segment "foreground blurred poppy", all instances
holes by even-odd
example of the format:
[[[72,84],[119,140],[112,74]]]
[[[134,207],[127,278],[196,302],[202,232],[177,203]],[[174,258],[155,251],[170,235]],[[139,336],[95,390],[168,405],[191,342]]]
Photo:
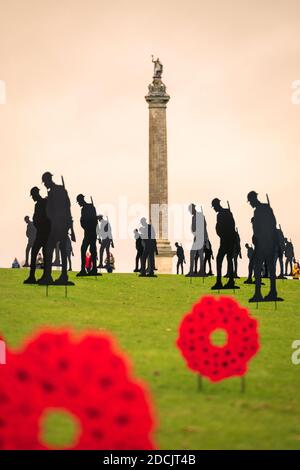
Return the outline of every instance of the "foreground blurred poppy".
[[[250,316],[248,310],[242,307],[233,299],[229,297],[221,297],[218,299],[212,296],[204,296],[193,306],[192,311],[186,314],[182,320],[179,329],[179,336],[177,340],[177,345],[186,361],[189,368],[203,376],[208,377],[211,381],[216,382],[229,377],[236,376],[242,376],[246,373],[248,361],[255,355],[259,348],[257,325],[257,321]],[[221,346],[213,345],[212,338],[213,333],[221,329],[227,334],[227,340],[225,344]]]
[[[154,425],[150,402],[144,386],[132,378],[127,360],[122,353],[117,350],[110,336],[90,332],[80,337],[73,336],[71,332],[66,330],[44,330],[29,340],[23,349],[17,352],[7,350],[6,365],[0,367],[0,449],[46,449],[50,447],[41,440],[42,431],[41,426],[43,418],[49,410],[64,409],[75,416],[81,427],[75,443],[66,448],[79,449],[154,449],[154,444],[151,435]]]

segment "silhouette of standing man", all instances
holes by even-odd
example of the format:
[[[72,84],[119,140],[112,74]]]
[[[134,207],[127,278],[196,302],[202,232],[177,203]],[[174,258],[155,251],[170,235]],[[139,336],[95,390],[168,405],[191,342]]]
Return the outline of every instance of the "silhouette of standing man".
[[[36,236],[36,229],[33,222],[31,221],[30,220],[29,216],[24,216],[24,220],[27,225],[26,232],[26,236],[28,240],[25,252],[25,262],[23,266],[24,267],[29,267],[29,258],[30,250],[32,249]]]
[[[255,292],[253,297],[248,302],[275,301],[284,300],[277,297],[276,284],[275,262],[275,258],[278,247],[278,236],[276,228],[276,219],[270,205],[261,203],[258,199],[255,190],[248,193],[247,199],[253,209],[254,207],[253,224],[253,243],[255,248],[254,253]],[[261,293],[261,283],[262,267],[264,262],[266,262],[270,279],[270,291],[264,298]]]
[[[205,241],[207,238],[206,226],[206,222],[203,213],[196,210],[196,204],[191,203],[188,208],[192,216],[191,230],[193,237],[193,241],[192,246],[190,252],[190,265],[188,274],[185,276],[189,277],[197,275],[197,264],[198,258],[200,264],[199,271],[199,275],[202,276],[204,275],[204,251],[203,249]]]
[[[177,264],[177,276],[179,273],[179,268],[181,268],[181,273],[183,276],[184,272],[183,263],[185,263],[186,262],[185,257],[184,250],[182,246],[177,242],[175,243],[176,249],[176,255],[178,259]]]
[[[217,269],[217,275],[216,284],[210,288],[214,290],[225,289],[240,289],[235,285],[234,281],[233,262],[234,246],[236,238],[235,223],[233,216],[229,208],[227,210],[220,205],[220,199],[216,198],[212,202],[212,206],[217,214],[216,232],[220,239],[220,246],[218,252],[216,261]],[[228,281],[223,287],[222,282],[222,264],[225,256],[227,256],[228,266]]]
[[[97,257],[96,242],[97,236],[96,232],[97,224],[97,217],[96,210],[93,204],[86,202],[83,195],[79,194],[77,197],[77,202],[81,208],[81,213],[80,224],[84,231],[84,236],[81,247],[81,270],[77,273],[77,277],[91,275],[97,275]],[[85,266],[86,262],[86,255],[88,247],[90,247],[92,269],[87,273]]]
[[[42,248],[44,263],[46,258],[46,246],[47,242],[50,232],[50,220],[48,219],[46,210],[47,204],[47,198],[42,198],[40,195],[39,188],[33,187],[30,192],[31,197],[35,203],[35,206],[33,218],[33,223],[36,230],[36,235],[34,243],[31,252],[31,258],[30,273],[28,278],[24,282],[24,284],[36,284],[37,282],[35,276],[36,266],[36,262],[37,256],[41,248]]]
[[[133,272],[140,272],[139,264],[141,264],[142,255],[143,253],[143,246],[141,236],[137,228],[136,230],[135,228],[134,233],[135,243],[136,249],[135,268]]]
[[[246,242],[245,247],[247,250],[247,256],[249,261],[248,268],[248,277],[244,282],[244,284],[253,284],[252,278],[254,267],[254,248],[247,243]]]
[[[158,277],[154,274],[155,264],[155,254],[158,254],[156,240],[155,235],[155,231],[152,225],[147,223],[146,219],[142,218],[140,222],[142,226],[140,229],[140,233],[142,241],[143,247],[143,252],[141,262],[141,268],[140,277]],[[148,274],[146,274],[146,265],[148,261]]]
[[[45,172],[42,176],[42,180],[48,191],[47,206],[47,215],[50,221],[51,228],[47,244],[44,275],[38,284],[47,285],[53,284],[58,285],[73,285],[73,282],[68,281],[66,244],[67,244],[68,231],[71,230],[72,237],[72,241],[75,241],[75,236],[73,230],[73,223],[71,214],[69,197],[64,185],[58,185],[53,182],[52,177],[53,175],[49,172]],[[54,282],[51,275],[52,269],[52,262],[53,252],[56,246],[59,241],[61,256],[62,268],[60,277]]]
[[[111,226],[108,220],[104,220],[103,215],[98,215],[97,219],[100,223],[100,227],[97,223],[97,228],[96,228],[99,241],[100,245],[99,260],[99,268],[106,268],[103,264],[103,259],[104,251],[106,251],[106,257],[109,261],[110,259],[110,247],[111,245],[113,249],[114,248],[114,244],[113,242]]]

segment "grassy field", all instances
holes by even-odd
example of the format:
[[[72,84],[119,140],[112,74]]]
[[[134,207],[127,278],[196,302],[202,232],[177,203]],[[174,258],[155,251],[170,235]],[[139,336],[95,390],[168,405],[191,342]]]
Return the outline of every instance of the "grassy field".
[[[158,418],[158,428],[155,436],[158,448],[166,449],[300,449],[300,367],[291,363],[291,343],[296,339],[300,339],[300,282],[287,280],[278,282],[278,292],[286,300],[275,311],[273,303],[262,304],[258,309],[251,303],[251,312],[259,321],[261,340],[261,352],[251,361],[246,380],[246,392],[241,394],[239,378],[229,379],[217,384],[204,381],[204,392],[198,392],[196,386],[196,376],[187,369],[183,360],[174,344],[180,319],[200,296],[209,292],[213,279],[189,279],[184,277],[164,275],[151,279],[139,278],[133,274],[121,274],[105,275],[97,279],[77,279],[75,287],[68,288],[68,298],[64,298],[64,287],[49,287],[49,296],[45,297],[45,287],[26,286],[21,283],[27,274],[25,270],[10,270],[0,269],[0,330],[10,346],[17,346],[35,329],[43,325],[57,325],[71,326],[78,330],[90,328],[109,331],[116,337],[120,346],[132,360],[135,375],[145,381],[151,390]],[[253,290],[253,286],[243,286],[242,290],[236,292],[236,297],[240,303],[249,307],[248,300]],[[52,434],[64,435],[64,427],[59,426]]]

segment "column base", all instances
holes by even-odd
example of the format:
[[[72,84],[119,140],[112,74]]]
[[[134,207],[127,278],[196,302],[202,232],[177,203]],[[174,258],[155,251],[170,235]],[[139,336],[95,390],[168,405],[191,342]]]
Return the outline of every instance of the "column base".
[[[158,254],[155,259],[156,266],[158,274],[172,274],[173,270],[173,258],[176,252],[172,250],[170,242],[167,240],[157,240],[157,244]]]

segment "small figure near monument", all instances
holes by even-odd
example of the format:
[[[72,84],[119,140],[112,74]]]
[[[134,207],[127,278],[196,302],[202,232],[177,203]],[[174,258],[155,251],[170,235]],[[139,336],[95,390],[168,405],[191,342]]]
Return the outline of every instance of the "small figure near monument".
[[[143,251],[143,246],[141,236],[137,228],[134,231],[135,245],[136,249],[135,268],[133,272],[140,272],[141,266],[141,262]]]
[[[190,262],[189,271],[187,277],[199,276],[204,277],[204,245],[207,238],[206,223],[203,212],[196,211],[196,205],[193,203],[191,203],[188,208],[192,216],[191,230],[193,238],[193,241],[190,252]],[[200,263],[199,272],[197,272],[197,264],[198,258]]]
[[[28,278],[24,282],[24,284],[36,284],[37,282],[35,276],[37,257],[38,253],[42,248],[43,257],[44,261],[43,263],[43,267],[45,270],[46,254],[46,249],[51,227],[50,225],[50,221],[47,215],[47,198],[43,198],[41,197],[39,188],[33,187],[30,192],[30,194],[35,204],[33,219],[33,223],[36,231],[36,235],[34,243],[31,252],[31,256],[30,273]]]
[[[294,281],[295,280],[299,280],[300,276],[300,266],[299,261],[298,263],[295,259],[294,261],[293,270],[292,272]]]
[[[62,179],[62,185],[58,185],[52,181],[52,175],[50,172],[45,172],[42,177],[43,182],[48,191],[47,204],[47,217],[49,218],[51,227],[49,237],[47,242],[44,273],[38,284],[45,285],[74,285],[74,283],[68,280],[67,267],[67,255],[66,248],[68,233],[70,230],[71,232],[72,241],[75,241],[75,235],[73,229],[73,222],[70,207],[70,200]],[[59,242],[62,268],[60,277],[54,282],[52,278],[52,262],[53,252],[56,246],[57,242]]]
[[[153,78],[161,79],[163,71],[163,66],[158,57],[155,61],[154,58],[154,57],[152,54],[152,63],[154,63],[154,69]]]
[[[14,269],[20,269],[20,265],[16,257],[15,257],[12,263],[12,264],[11,268]]]
[[[96,244],[97,236],[96,232],[97,224],[97,216],[95,206],[91,203],[87,203],[83,195],[79,194],[77,197],[77,202],[81,208],[81,213],[80,224],[84,231],[84,236],[81,247],[81,270],[77,273],[77,277],[85,276],[90,275],[97,275],[97,255]],[[91,258],[92,268],[87,272],[85,267],[86,263],[86,254],[88,247],[91,254]]]
[[[30,220],[29,216],[24,216],[24,220],[27,226],[26,229],[26,236],[28,240],[25,252],[25,262],[23,266],[24,267],[29,267],[29,258],[30,252],[32,249],[36,236],[36,229],[33,222]]]
[[[236,229],[236,234],[234,246],[233,257],[233,263],[234,277],[235,279],[239,279],[240,278],[238,275],[238,258],[242,259],[241,249],[240,238],[237,227]]]
[[[100,244],[99,259],[99,263],[98,268],[105,268],[103,262],[104,250],[106,253],[106,259],[110,260],[110,246],[114,249],[114,243],[113,241],[111,225],[107,217],[107,220],[104,220],[103,215],[99,215],[97,218],[99,222],[97,225],[97,236]]]
[[[254,190],[248,193],[247,199],[253,209],[254,207],[253,224],[253,243],[255,248],[254,253],[255,294],[248,302],[277,301],[282,301],[283,299],[277,296],[276,284],[275,261],[276,253],[278,249],[278,236],[276,228],[276,219],[268,200],[268,204],[262,203],[258,200],[258,195]],[[270,292],[264,297],[262,296],[261,289],[262,266],[265,261],[266,263],[270,280]]]
[[[248,277],[244,282],[244,284],[252,284],[254,283],[252,279],[254,268],[254,248],[247,243],[246,242],[245,247],[247,251],[247,256],[249,261],[248,266]]]
[[[286,257],[285,266],[285,276],[292,276],[293,263],[294,255],[294,248],[292,242],[285,238],[285,248],[284,252]],[[289,273],[288,271],[288,267],[290,268]]]
[[[283,232],[280,225],[279,224],[279,228],[276,229],[278,238],[278,242],[277,249],[275,257],[275,272],[276,274],[276,269],[277,261],[279,261],[280,269],[280,274],[276,277],[279,279],[285,279],[284,272],[284,267],[283,258],[285,247],[285,240]]]
[[[211,264],[211,260],[214,260],[214,258],[211,243],[209,239],[207,238],[206,242],[205,240],[204,251],[204,270],[205,276],[213,276],[213,273]],[[206,270],[206,265],[208,264],[209,270],[207,274]]]
[[[216,261],[217,269],[217,277],[215,285],[213,285],[211,289],[215,290],[226,289],[239,289],[239,287],[235,285],[234,281],[233,262],[234,245],[236,238],[235,222],[231,210],[223,208],[220,203],[220,199],[216,198],[212,202],[212,206],[217,214],[216,232],[220,239],[220,246],[218,252]],[[228,267],[228,281],[223,287],[222,280],[222,264],[225,256],[227,257]]]
[[[43,269],[44,265],[44,261],[43,256],[39,253],[36,260],[36,269]]]
[[[141,222],[141,227],[139,231],[141,236],[143,247],[143,252],[141,262],[141,266],[140,277],[157,277],[154,272],[155,268],[155,255],[158,254],[155,231],[151,223],[148,224],[146,218],[143,217],[140,222]]]
[[[87,251],[85,257],[85,269],[87,274],[89,274],[93,267],[92,262],[91,254],[90,251]]]
[[[105,260],[105,268],[107,271],[107,273],[113,273],[113,272],[115,269],[115,259],[112,252],[110,250],[110,254],[109,259],[107,257]]]
[[[185,264],[186,263],[184,251],[183,247],[177,242],[175,244],[176,249],[177,263],[176,269],[177,273],[178,276],[179,272],[179,268],[181,268],[181,273],[183,276],[184,272],[184,269],[183,264]]]

